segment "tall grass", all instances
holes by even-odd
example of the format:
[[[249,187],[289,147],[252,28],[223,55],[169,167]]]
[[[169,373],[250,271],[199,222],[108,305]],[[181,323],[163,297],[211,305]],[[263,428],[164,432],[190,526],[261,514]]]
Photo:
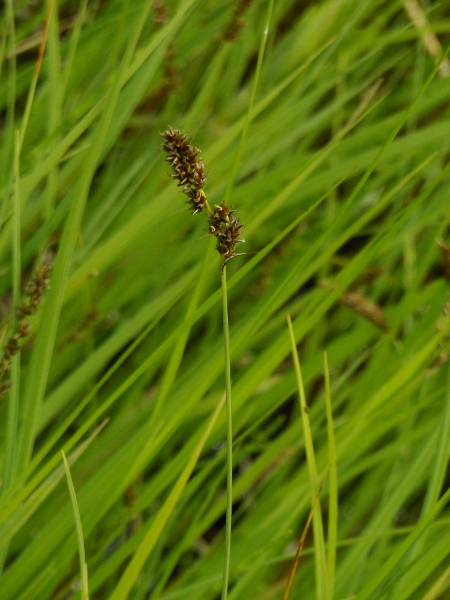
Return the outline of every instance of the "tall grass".
[[[275,0],[262,61],[261,42],[270,2],[147,1],[50,1],[43,3],[7,2],[0,35],[2,131],[0,136],[2,349],[14,332],[23,289],[42,264],[54,263],[49,292],[29,321],[31,327],[3,380],[12,384],[1,400],[0,588],[2,600],[60,600],[88,593],[91,599],[218,599],[222,585],[227,489],[226,428],[220,262],[206,236],[205,220],[189,216],[182,196],[168,178],[159,134],[171,124],[196,140],[208,169],[208,202],[237,206],[249,255],[227,262],[233,432],[233,511],[228,599],[281,600],[320,479],[330,469],[290,592],[290,598],[383,598],[393,600],[445,598],[450,587],[448,488],[449,430],[449,293],[450,263],[448,59],[442,56],[450,42],[450,14],[446,3],[323,0],[315,3]],[[60,450],[70,463],[89,581],[81,583],[79,543]],[[294,345],[301,365],[302,413],[298,399],[299,382],[291,356]],[[291,315],[291,337],[285,323]]]

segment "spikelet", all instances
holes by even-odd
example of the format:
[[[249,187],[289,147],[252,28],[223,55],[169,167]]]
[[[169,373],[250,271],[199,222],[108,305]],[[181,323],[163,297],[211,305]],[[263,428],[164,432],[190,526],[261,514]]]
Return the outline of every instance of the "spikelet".
[[[238,218],[234,216],[235,210],[229,208],[224,204],[220,205],[214,205],[214,209],[209,216],[209,232],[216,237],[217,241],[216,248],[222,258],[224,264],[229,260],[240,255],[235,253],[236,244],[245,242],[245,240],[240,238],[242,229],[241,225]]]
[[[169,129],[161,135],[166,140],[163,144],[163,150],[167,153],[166,160],[171,166],[174,172],[171,177],[179,181],[178,186],[183,188],[183,193],[189,198],[188,202],[194,214],[201,212],[207,207],[207,202],[205,194],[203,190],[206,178],[203,162],[199,158],[200,150],[194,146],[186,138],[186,134],[182,134],[179,130],[175,130],[169,127]]]
[[[166,153],[166,160],[171,165],[174,172],[171,177],[179,181],[178,186],[183,186],[183,191],[189,198],[188,202],[193,210],[193,215],[205,210],[208,214],[208,234],[216,237],[216,248],[221,256],[223,266],[231,259],[242,255],[235,252],[237,244],[245,242],[241,237],[242,226],[239,220],[235,215],[235,210],[224,203],[215,206],[212,211],[203,190],[206,178],[203,162],[198,157],[200,150],[194,146],[186,139],[187,135],[171,127],[162,135],[164,139],[163,148]]]

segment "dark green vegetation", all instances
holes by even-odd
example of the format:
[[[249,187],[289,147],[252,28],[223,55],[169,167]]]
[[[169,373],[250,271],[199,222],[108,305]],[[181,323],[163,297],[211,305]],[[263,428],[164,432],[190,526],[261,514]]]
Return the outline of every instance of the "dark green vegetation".
[[[0,101],[2,110],[0,235],[3,348],[18,327],[15,309],[25,298],[21,290],[45,261],[54,263],[49,292],[40,305],[3,381],[12,382],[1,401],[0,558],[5,570],[0,583],[0,600],[38,600],[80,598],[79,540],[60,449],[67,454],[81,517],[91,599],[217,599],[221,590],[226,496],[225,409],[215,415],[225,388],[219,258],[203,215],[192,215],[168,174],[159,134],[170,126],[190,133],[199,147],[208,173],[205,189],[210,205],[222,203],[248,107],[267,8],[266,2],[181,1],[153,2],[118,0],[56,3],[45,30],[47,3],[8,2],[2,19]],[[317,600],[448,598],[450,516],[445,509],[450,432],[449,321],[443,310],[449,298],[450,244],[450,80],[447,61],[438,68],[439,45],[450,44],[450,8],[447,2],[417,2],[346,0],[314,2],[276,0],[248,133],[229,204],[237,208],[246,241],[238,251],[260,253],[230,260],[227,265],[233,389],[234,503],[229,599],[281,600],[295,551],[317,489],[335,452],[339,495],[337,539],[332,466],[291,591],[291,597]],[[310,412],[301,411],[286,315],[290,313]],[[328,352],[335,444],[329,442],[323,351]],[[41,71],[35,71],[39,45],[48,33]]]

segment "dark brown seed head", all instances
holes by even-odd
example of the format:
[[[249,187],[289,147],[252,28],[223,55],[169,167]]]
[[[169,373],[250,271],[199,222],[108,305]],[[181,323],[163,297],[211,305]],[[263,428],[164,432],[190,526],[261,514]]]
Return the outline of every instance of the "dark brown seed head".
[[[165,141],[162,145],[163,149],[167,155],[165,160],[172,166],[173,171],[172,178],[178,180],[178,186],[183,187],[183,193],[189,197],[188,202],[193,210],[193,214],[203,211],[207,205],[206,197],[203,191],[206,178],[203,162],[199,158],[200,150],[194,146],[186,139],[186,135],[170,127],[167,131],[161,134]]]
[[[242,227],[238,218],[234,216],[235,211],[224,204],[219,205],[215,205],[213,211],[209,216],[209,232],[216,237],[217,241],[216,249],[223,258],[224,263],[238,255],[235,252],[236,245],[245,241],[244,239],[241,239]]]
[[[217,241],[216,248],[222,258],[223,266],[228,260],[240,255],[235,253],[236,245],[245,241],[241,238],[242,228],[239,220],[235,215],[235,211],[224,203],[215,206],[211,212],[206,196],[203,190],[205,184],[206,176],[203,163],[199,157],[200,150],[191,143],[181,131],[169,127],[167,131],[160,135],[165,139],[162,145],[166,155],[166,161],[171,165],[173,172],[170,177],[178,181],[178,186],[183,188],[183,192],[188,198],[188,203],[195,214],[204,210],[208,211],[209,234],[214,235]]]

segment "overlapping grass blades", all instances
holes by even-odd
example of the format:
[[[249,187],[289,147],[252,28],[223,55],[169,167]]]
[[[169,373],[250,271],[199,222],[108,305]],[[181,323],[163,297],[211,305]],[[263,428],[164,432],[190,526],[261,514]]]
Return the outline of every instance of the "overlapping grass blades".
[[[2,31],[0,97],[2,115],[0,188],[2,192],[0,243],[3,326],[11,327],[20,288],[46,257],[56,262],[50,294],[31,322],[32,334],[13,370],[13,394],[2,401],[0,530],[5,560],[0,588],[2,600],[41,600],[80,597],[78,546],[61,460],[62,447],[69,459],[83,530],[91,598],[216,598],[220,593],[224,544],[226,419],[222,410],[208,439],[202,438],[221,400],[224,388],[219,258],[208,249],[203,223],[188,216],[182,195],[168,182],[158,134],[169,125],[185,130],[198,142],[208,169],[208,200],[222,202],[245,120],[268,1],[243,3],[236,21],[237,2],[165,1],[166,23],[154,24],[155,9],[149,0],[71,3],[62,1],[32,4],[8,2]],[[286,0],[275,3],[253,109],[231,197],[245,226],[246,251],[259,253],[227,264],[233,394],[233,524],[229,600],[282,598],[296,545],[311,507],[311,490],[286,315],[292,315],[292,335],[298,349],[318,475],[332,466],[320,500],[326,553],[324,598],[433,598],[448,593],[449,518],[447,504],[449,441],[448,319],[443,312],[450,288],[437,238],[449,246],[449,84],[402,3],[331,0],[305,4]],[[313,540],[308,538],[290,597],[316,598]],[[345,304],[342,294],[350,289],[377,304],[390,328],[384,331]],[[429,3],[426,25],[446,48],[449,28],[447,4]],[[48,21],[48,37],[36,87],[36,63]],[[168,86],[168,67],[177,70],[177,84]],[[330,361],[324,384],[323,351]],[[14,152],[16,130],[24,133]]]

